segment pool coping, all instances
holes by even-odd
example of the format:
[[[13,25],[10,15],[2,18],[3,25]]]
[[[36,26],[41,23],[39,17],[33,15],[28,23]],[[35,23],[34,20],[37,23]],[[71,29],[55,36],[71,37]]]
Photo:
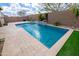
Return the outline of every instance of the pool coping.
[[[64,27],[56,26],[48,24],[50,26],[59,27],[60,28],[69,29],[69,31],[62,36],[53,46],[49,49],[46,47],[40,42],[27,32],[22,28],[18,29],[15,25],[15,24],[24,23],[26,22],[13,22],[15,23],[10,23],[7,25],[13,27],[17,30],[18,30],[27,35],[28,34],[33,40],[34,38],[34,41],[38,42],[38,45],[39,43],[42,47],[43,48],[47,50],[48,51],[46,55],[49,55],[47,54],[55,56],[64,44],[71,34],[72,34],[73,30],[73,29],[68,28]],[[50,52],[50,53],[49,54],[49,52]],[[43,55],[44,55],[44,54],[43,53]]]

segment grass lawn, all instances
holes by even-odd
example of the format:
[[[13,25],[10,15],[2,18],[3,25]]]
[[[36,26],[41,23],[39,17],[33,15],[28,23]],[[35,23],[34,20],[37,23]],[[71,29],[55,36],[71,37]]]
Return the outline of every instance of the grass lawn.
[[[79,31],[74,31],[68,39],[64,45],[60,50],[57,55],[58,56],[79,56]]]

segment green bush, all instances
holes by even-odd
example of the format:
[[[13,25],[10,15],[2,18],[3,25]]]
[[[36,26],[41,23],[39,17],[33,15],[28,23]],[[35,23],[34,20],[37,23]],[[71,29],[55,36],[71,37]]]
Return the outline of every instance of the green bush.
[[[46,17],[42,14],[40,14],[39,17],[40,21],[43,21],[45,18]]]

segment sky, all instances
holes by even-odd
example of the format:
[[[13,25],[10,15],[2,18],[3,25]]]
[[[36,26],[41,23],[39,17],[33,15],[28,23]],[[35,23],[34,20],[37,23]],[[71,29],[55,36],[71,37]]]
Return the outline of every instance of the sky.
[[[24,11],[25,12],[25,15],[24,16],[31,15],[31,14],[37,14],[40,10],[43,10],[41,11],[42,14],[42,12],[45,13],[45,12],[43,8],[44,6],[40,5],[39,3],[0,3],[0,7],[2,7],[4,9],[1,11],[4,15],[7,15],[7,16],[21,16],[18,14],[19,11]],[[67,4],[61,4],[61,7],[59,8],[60,11],[66,10],[68,8],[68,5]],[[58,8],[57,9],[58,9]]]
[[[41,6],[37,3],[0,3],[0,7],[4,8],[3,9],[2,11],[4,15],[11,16],[19,16],[18,13],[19,11],[24,10],[27,16],[28,15],[38,13],[39,9],[41,9]]]

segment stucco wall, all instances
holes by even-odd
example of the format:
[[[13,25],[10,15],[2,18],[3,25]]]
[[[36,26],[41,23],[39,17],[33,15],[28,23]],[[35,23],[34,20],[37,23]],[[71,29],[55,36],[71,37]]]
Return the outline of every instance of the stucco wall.
[[[29,21],[27,20],[29,19],[35,21],[35,20],[39,20],[39,15],[37,14],[35,15],[31,15],[22,17],[18,17],[14,16],[16,17],[11,17],[5,16],[5,21],[6,23],[13,22],[17,22],[25,20]]]
[[[48,14],[48,23],[52,24],[56,22],[59,22],[64,25],[68,26],[72,26],[73,22],[73,21],[75,18],[74,14],[68,11],[63,11],[65,12],[53,12]]]
[[[23,17],[6,17],[5,20],[7,23],[12,22],[14,22],[23,21],[24,19],[27,20],[27,16]]]
[[[69,26],[73,26],[73,20],[75,19],[75,15],[69,11],[65,11],[61,12],[56,12],[48,13],[48,23],[53,24],[56,22],[60,22],[62,25]],[[6,23],[13,22],[23,21],[24,19],[27,20],[28,20],[28,18],[33,21],[39,21],[39,14],[35,14],[37,15],[32,15],[21,17],[7,17],[6,15],[5,19]],[[79,26],[79,21],[77,22],[77,26]],[[79,18],[78,16],[77,20],[79,20]]]

